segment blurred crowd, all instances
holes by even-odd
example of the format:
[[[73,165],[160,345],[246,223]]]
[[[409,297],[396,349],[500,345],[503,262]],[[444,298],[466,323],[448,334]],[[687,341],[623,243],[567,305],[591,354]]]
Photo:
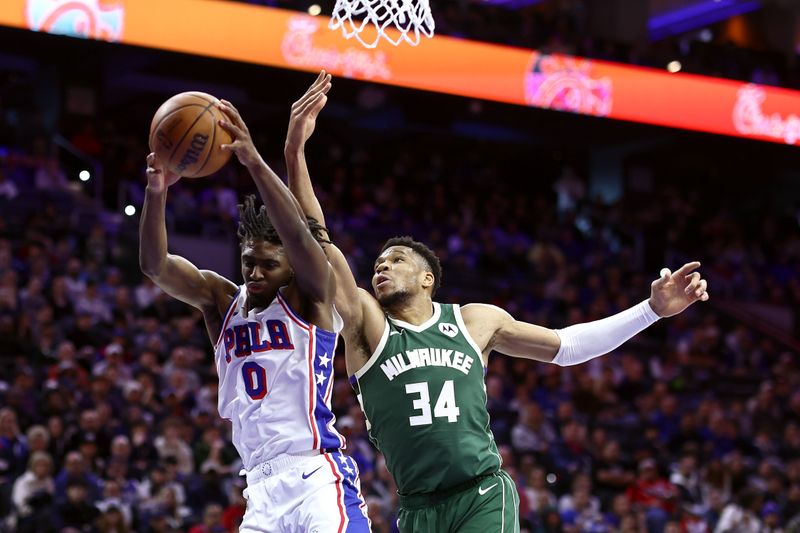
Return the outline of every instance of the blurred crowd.
[[[80,190],[45,148],[6,153],[0,164],[0,530],[25,532],[70,531],[102,532],[235,531],[245,507],[240,462],[230,440],[230,427],[216,413],[217,384],[211,349],[199,312],[166,296],[137,270],[135,220],[104,212]],[[800,517],[800,370],[793,349],[708,304],[661,322],[608,356],[568,369],[493,354],[485,377],[493,432],[521,497],[520,518],[525,532],[650,532],[799,531]],[[553,328],[600,318],[644,300],[660,266],[700,257],[713,299],[797,309],[800,302],[800,231],[790,213],[750,216],[710,200],[714,190],[669,184],[629,193],[611,206],[591,199],[578,162],[558,161],[524,173],[526,153],[493,143],[442,142],[431,157],[429,140],[419,139],[367,150],[320,140],[326,151],[311,162],[332,233],[367,288],[372,260],[383,239],[408,233],[430,244],[444,261],[442,300],[499,304],[521,319]],[[184,180],[169,191],[168,216],[172,230],[235,241],[236,201],[250,180],[232,166],[211,182]],[[338,356],[332,407],[357,463],[375,532],[394,532],[398,495],[381,456],[369,444],[363,418]],[[143,188],[142,163],[130,177],[132,188]]]
[[[408,233],[432,246],[445,267],[439,301],[495,303],[522,320],[555,328],[605,317],[644,300],[660,268],[700,258],[712,300],[655,325],[610,355],[570,369],[493,355],[485,378],[492,430],[520,494],[523,532],[800,532],[800,370],[797,342],[756,320],[743,320],[732,307],[792,316],[800,307],[800,215],[785,190],[769,191],[780,163],[765,165],[759,180],[737,188],[735,177],[721,189],[703,168],[664,176],[647,161],[625,170],[624,194],[614,202],[599,201],[588,178],[588,154],[552,152],[519,144],[421,133],[385,133],[379,142],[320,126],[309,149],[311,171],[335,241],[346,254],[362,286],[368,288],[373,257],[387,238]],[[65,149],[56,150],[33,97],[37,83],[17,73],[0,76],[0,387],[0,532],[235,532],[246,506],[238,456],[230,441],[230,427],[217,413],[217,382],[212,353],[200,313],[164,294],[138,271],[136,218],[120,214],[123,203],[141,206],[146,138],[109,114],[101,121],[86,117],[63,129],[70,147],[103,164],[106,180],[77,181],[78,165]],[[167,220],[171,233],[236,243],[237,202],[254,187],[244,171],[231,164],[211,180],[183,180],[169,190]],[[343,358],[337,356],[333,408],[359,469],[375,532],[394,532],[398,497],[382,458],[368,442],[363,417],[346,379]],[[530,41],[505,34],[500,42],[538,47],[560,36],[545,34]],[[278,145],[271,127],[254,127],[258,147]],[[283,174],[280,151],[263,153],[279,174]],[[569,33],[571,25],[546,23],[531,26]],[[474,31],[491,31],[494,19],[487,18]],[[468,27],[443,18],[440,27]],[[575,53],[600,57],[577,47]]]

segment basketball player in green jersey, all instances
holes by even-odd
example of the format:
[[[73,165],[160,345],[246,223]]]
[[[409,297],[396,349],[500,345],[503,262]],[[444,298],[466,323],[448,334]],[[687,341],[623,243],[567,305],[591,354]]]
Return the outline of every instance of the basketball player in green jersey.
[[[400,499],[399,527],[402,532],[442,533],[447,532],[519,532],[518,495],[513,481],[501,468],[501,461],[490,428],[483,377],[491,351],[563,366],[579,364],[609,352],[658,319],[679,313],[695,302],[708,300],[707,284],[696,270],[700,263],[688,263],[673,273],[663,268],[660,278],[652,282],[650,297],[634,307],[605,319],[554,330],[518,321],[499,307],[483,304],[456,305],[436,303],[433,298],[441,279],[441,267],[434,253],[424,245],[407,237],[389,239],[374,264],[372,294],[358,288],[343,255],[334,245],[325,250],[337,276],[336,306],[344,320],[347,370],[366,417],[370,439],[385,456],[387,467],[397,483]],[[330,90],[330,76],[322,72],[306,94],[294,104],[285,148],[290,186],[304,212],[324,223],[323,213],[313,192],[303,150]]]

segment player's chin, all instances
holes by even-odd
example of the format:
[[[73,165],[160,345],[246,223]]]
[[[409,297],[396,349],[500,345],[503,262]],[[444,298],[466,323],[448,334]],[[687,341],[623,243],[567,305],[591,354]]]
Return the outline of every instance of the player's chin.
[[[264,292],[258,291],[254,291],[248,290],[247,293],[249,303],[253,307],[265,307],[268,302],[268,298],[265,296]]]
[[[407,291],[399,290],[385,290],[381,291],[376,288],[376,298],[382,307],[391,307],[404,302],[408,299],[410,295]]]

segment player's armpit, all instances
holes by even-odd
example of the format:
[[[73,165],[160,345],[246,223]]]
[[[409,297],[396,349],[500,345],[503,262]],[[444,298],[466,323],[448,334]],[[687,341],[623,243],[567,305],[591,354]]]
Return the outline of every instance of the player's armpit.
[[[362,319],[361,328],[369,344],[370,349],[370,353],[376,348],[380,341],[385,328],[385,316],[383,310],[378,302],[371,293],[363,289],[358,289]]]
[[[352,376],[364,367],[380,343],[386,326],[386,321],[383,311],[378,303],[370,293],[358,287],[354,300],[350,303],[350,307],[356,310],[350,315],[350,322],[346,319],[342,333],[345,343],[346,365],[348,376]]]
[[[323,246],[336,277],[336,293],[334,301],[336,308],[343,320],[345,329],[351,331],[357,331],[359,335],[365,336],[371,347],[377,346],[383,331],[384,316],[379,304],[369,292],[358,287],[349,265],[341,251],[334,244],[327,244]]]

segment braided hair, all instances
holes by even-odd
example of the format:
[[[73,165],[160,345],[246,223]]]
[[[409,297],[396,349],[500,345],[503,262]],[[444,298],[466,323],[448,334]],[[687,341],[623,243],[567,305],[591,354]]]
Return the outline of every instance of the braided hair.
[[[268,216],[266,208],[263,204],[257,210],[255,203],[256,199],[255,195],[247,195],[244,199],[243,203],[238,205],[239,221],[237,232],[241,244],[255,240],[262,240],[279,245],[283,245],[280,237]],[[315,219],[311,217],[306,217],[310,231],[316,240],[321,243],[330,244],[329,230],[323,226]]]

